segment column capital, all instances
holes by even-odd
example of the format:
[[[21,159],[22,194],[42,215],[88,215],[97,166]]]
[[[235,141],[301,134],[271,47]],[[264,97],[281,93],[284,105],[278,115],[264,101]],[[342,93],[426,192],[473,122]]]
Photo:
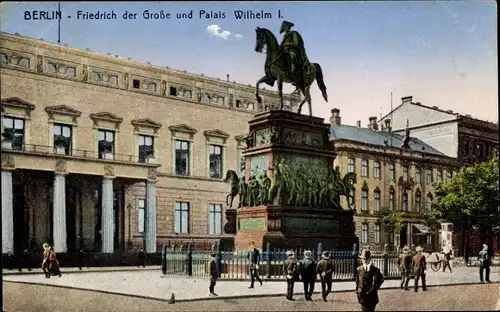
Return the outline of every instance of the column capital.
[[[117,177],[114,176],[104,175],[103,176],[102,175],[103,179],[108,180],[113,180]]]
[[[150,184],[154,184],[159,181],[157,180],[159,179],[148,179],[147,178],[146,183]]]

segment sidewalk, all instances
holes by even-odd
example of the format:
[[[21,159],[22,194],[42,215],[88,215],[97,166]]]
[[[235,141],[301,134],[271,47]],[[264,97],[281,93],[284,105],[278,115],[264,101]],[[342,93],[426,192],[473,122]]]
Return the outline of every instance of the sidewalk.
[[[171,294],[175,293],[176,301],[191,301],[207,299],[225,299],[245,297],[266,297],[283,295],[287,289],[284,281],[278,282],[264,282],[262,288],[258,283],[254,289],[248,289],[249,282],[227,281],[221,280],[217,282],[216,291],[220,297],[208,297],[208,279],[171,276],[162,276],[160,270],[142,269],[137,269],[133,271],[124,271],[116,270],[112,272],[86,272],[78,274],[64,274],[61,278],[53,277],[47,280],[43,274],[12,274],[3,276],[4,281],[28,283],[80,289],[116,294],[122,294],[135,297],[160,300],[164,301],[170,299]],[[432,286],[479,283],[478,268],[455,268],[453,273],[433,272],[427,272],[427,285]],[[332,287],[334,292],[345,291],[353,291],[355,287],[354,281],[335,282]],[[399,280],[386,280],[382,287],[383,289],[399,287]],[[492,268],[490,279],[494,282],[500,282],[499,268]],[[295,283],[295,295],[303,294],[302,283]],[[315,287],[315,293],[320,293],[321,286],[318,282]],[[409,285],[414,285],[412,280]]]

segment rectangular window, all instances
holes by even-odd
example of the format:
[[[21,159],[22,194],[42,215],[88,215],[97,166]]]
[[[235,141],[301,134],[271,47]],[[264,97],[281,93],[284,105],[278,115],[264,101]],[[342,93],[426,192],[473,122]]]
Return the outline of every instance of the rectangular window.
[[[21,118],[9,117],[3,117],[4,131],[4,138],[9,139],[12,145],[12,149],[17,150],[23,150],[25,131],[25,120]]]
[[[180,175],[187,176],[191,173],[189,171],[190,163],[190,142],[181,140],[175,140],[175,174]]]
[[[427,195],[426,202],[426,209],[428,212],[432,211],[432,201],[433,201],[432,197],[428,196]]]
[[[177,88],[172,86],[171,85],[169,94],[172,96],[177,96]]]
[[[404,212],[408,212],[408,197],[407,193],[403,193],[403,210]]]
[[[366,212],[368,211],[368,191],[366,190],[362,190],[361,195],[361,211]]]
[[[190,210],[189,203],[187,202],[176,202],[175,205],[175,213],[174,217],[175,221],[174,228],[174,232],[177,234],[188,234],[189,232],[189,224]]]
[[[416,212],[421,212],[421,194],[419,193],[417,193],[415,198],[415,208]]]
[[[380,224],[375,224],[374,229],[374,241],[375,239],[374,243],[379,244],[380,244],[381,240],[380,239],[380,231],[381,229]]]
[[[426,169],[426,183],[428,184],[432,184],[433,182],[433,170],[431,169]]]
[[[443,173],[441,169],[438,169],[436,173],[436,182],[439,183],[441,182],[443,177]]]
[[[394,163],[390,163],[389,166],[389,179],[391,180],[395,180],[396,175],[395,170],[395,165]]]
[[[452,172],[449,170],[447,170],[446,173],[446,178],[448,181],[452,179]]]
[[[362,223],[361,226],[361,244],[368,244],[368,224],[366,223]]]
[[[153,136],[143,135],[138,135],[138,148],[139,162],[141,163],[145,163],[148,159],[149,158],[154,158],[154,138]]]
[[[419,167],[415,167],[415,182],[418,184],[422,183],[421,182],[421,174],[422,176],[421,169]]]
[[[355,158],[348,158],[348,162],[347,169],[348,173],[354,173],[355,171]]]
[[[381,165],[380,161],[374,161],[373,170],[373,177],[376,179],[380,179],[381,177]]]
[[[380,197],[380,193],[379,191],[375,191],[374,194],[374,212],[380,212],[381,201]]]
[[[475,153],[478,157],[482,157],[483,155],[483,144],[479,143],[477,145],[476,143],[475,149]]]
[[[217,234],[222,234],[222,205],[220,204],[209,204],[209,214],[208,223],[209,221],[208,228],[208,234],[214,235]]]
[[[246,166],[245,162],[245,158],[243,155],[243,153],[244,149],[239,148],[237,151],[237,158],[238,156],[237,163],[237,173],[238,173],[240,177],[244,176],[245,170],[245,166]]]
[[[352,190],[351,188],[350,193],[351,198],[349,200],[349,204],[348,202],[349,207],[351,210],[355,210],[356,205],[355,198],[355,192],[353,188]]]
[[[72,126],[68,125],[60,124],[54,124],[53,129],[53,137],[54,147],[55,153],[59,154],[72,155]]]
[[[98,155],[99,159],[105,159],[109,154],[111,155],[111,159],[113,159],[115,148],[115,132],[110,130],[99,129],[98,132]]]
[[[362,159],[361,164],[361,176],[364,177],[368,177],[369,167],[368,160],[364,159]]]
[[[210,178],[216,178],[220,179],[222,178],[223,166],[223,147],[218,145],[209,145],[209,174]]]
[[[138,231],[140,233],[144,233],[145,231],[145,199],[138,199],[137,203],[138,217],[137,221]]]
[[[395,195],[394,191],[390,191],[389,196],[389,210],[392,211],[394,210],[395,204]]]
[[[409,171],[409,167],[405,165],[404,167],[403,165],[403,181],[408,181]]]
[[[140,88],[140,81],[136,79],[133,79],[133,88],[138,89]]]

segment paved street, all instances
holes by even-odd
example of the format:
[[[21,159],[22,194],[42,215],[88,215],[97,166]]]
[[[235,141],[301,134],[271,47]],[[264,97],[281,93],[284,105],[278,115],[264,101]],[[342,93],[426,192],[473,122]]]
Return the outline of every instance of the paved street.
[[[305,302],[302,296],[296,296],[297,301],[289,302],[282,297],[266,298],[247,298],[216,300],[207,300],[169,304],[162,301],[136,298],[128,296],[114,295],[88,291],[56,288],[49,286],[20,284],[6,282],[3,289],[4,299],[4,312],[29,311],[77,312],[138,311],[263,311],[360,311],[360,307],[353,292],[343,292],[330,295],[329,302],[325,303],[316,295],[313,302]],[[384,290],[380,292],[380,303],[376,308],[380,311],[427,311],[431,310],[466,311],[490,311],[499,309],[498,303],[500,288],[498,284],[471,285],[432,287],[426,292],[415,293],[398,290]]]
[[[177,299],[183,301],[204,299],[208,297],[208,279],[192,278],[177,276],[168,276],[162,277],[160,270],[134,270],[132,271],[73,273],[63,273],[63,277],[46,279],[42,274],[22,274],[4,275],[2,280],[67,287],[82,289],[103,291],[112,293],[132,295],[145,298],[168,299],[173,292]],[[219,280],[216,285],[217,292],[222,296],[227,298],[247,296],[280,295],[284,293],[286,289],[284,281],[276,281],[264,282],[263,288],[258,285],[255,289],[248,289],[248,282],[229,281]],[[428,285],[440,285],[474,283],[478,282],[478,268],[456,267],[452,273],[428,272],[427,277]],[[333,291],[349,291],[355,288],[354,282],[348,281],[346,282],[334,282]],[[491,280],[495,282],[500,281],[499,267],[492,267]],[[382,287],[386,288],[399,286],[399,280],[387,280]],[[296,287],[296,293],[301,293],[301,287]],[[320,284],[316,283],[316,290],[320,290]]]

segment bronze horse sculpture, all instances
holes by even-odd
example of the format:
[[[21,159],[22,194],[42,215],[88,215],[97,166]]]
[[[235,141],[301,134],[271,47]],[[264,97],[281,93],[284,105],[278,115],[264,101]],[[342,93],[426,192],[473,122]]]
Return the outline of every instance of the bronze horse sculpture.
[[[280,110],[282,110],[284,105],[283,98],[283,84],[284,82],[293,84],[304,96],[304,98],[297,108],[300,115],[303,104],[307,101],[310,115],[312,116],[312,108],[310,90],[311,84],[316,80],[319,88],[325,101],[328,102],[327,90],[323,80],[323,75],[321,67],[318,63],[312,63],[306,62],[305,66],[307,70],[299,70],[297,75],[292,76],[290,68],[290,64],[287,56],[282,50],[274,34],[268,29],[256,27],[256,41],[255,52],[262,53],[264,46],[266,49],[265,76],[258,80],[256,84],[256,98],[259,103],[263,102],[258,92],[260,84],[265,83],[272,87],[277,80],[280,102]]]

